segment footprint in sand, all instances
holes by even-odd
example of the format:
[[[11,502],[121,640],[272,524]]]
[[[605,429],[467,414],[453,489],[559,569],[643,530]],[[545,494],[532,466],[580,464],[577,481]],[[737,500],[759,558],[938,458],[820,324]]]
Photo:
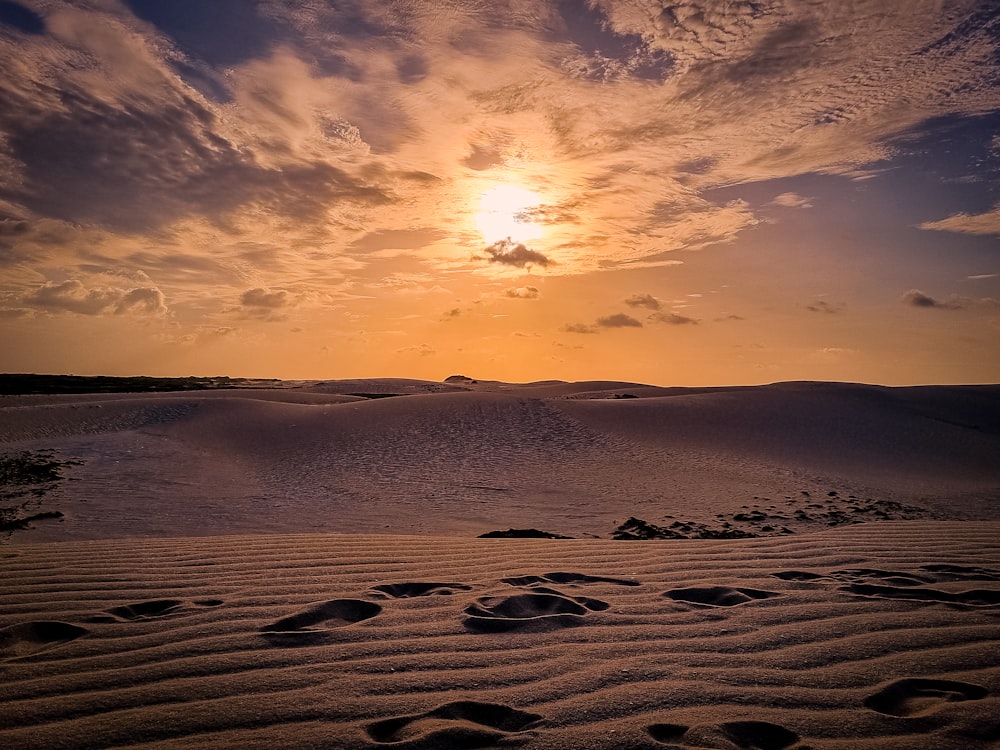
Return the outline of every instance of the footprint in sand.
[[[979,700],[990,694],[987,689],[978,685],[957,681],[938,679],[908,678],[892,682],[864,700],[864,705],[868,708],[883,714],[900,717],[920,716],[936,711],[945,704],[973,700]]]
[[[469,585],[458,583],[419,582],[406,582],[394,584],[380,584],[372,587],[373,596],[384,598],[410,598],[434,595],[451,595],[458,591],[467,591],[473,589]]]
[[[362,600],[348,599],[338,599],[316,604],[303,611],[278,620],[261,628],[262,633],[273,636],[305,636],[325,633],[349,625],[369,619],[379,614],[383,610],[380,605]]]
[[[96,615],[89,618],[85,622],[92,623],[137,622],[157,619],[169,616],[175,616],[183,613],[190,614],[193,607],[214,607],[223,604],[222,600],[214,599],[197,600],[189,603],[183,600],[169,599],[159,599],[125,605],[106,610],[105,614]]]
[[[684,725],[663,723],[650,725],[646,730],[652,738],[667,747],[682,750],[689,748],[717,748],[721,750],[783,750],[799,742],[800,738],[796,733],[780,725],[761,721],[735,721],[718,724],[697,725],[692,727]]]
[[[929,588],[904,588],[880,585],[855,583],[839,587],[840,591],[867,598],[882,598],[914,601],[928,604],[935,603],[945,603],[969,606],[984,607],[1000,605],[1000,590],[984,589],[973,589],[955,593]]]
[[[47,650],[76,639],[88,633],[87,629],[61,621],[33,621],[13,625],[0,629],[0,660],[14,659]]]
[[[640,586],[639,582],[633,580],[594,576],[579,573],[565,572],[554,572],[536,576],[532,575],[526,576],[503,578],[501,582],[518,587],[524,587],[554,583],[566,585],[593,584],[604,583],[626,586]]]
[[[719,607],[729,607],[743,604],[748,602],[782,596],[776,592],[745,588],[718,586],[710,587],[694,587],[675,589],[665,592],[663,596],[680,602],[704,606]]]
[[[919,567],[920,573],[916,573],[863,568],[838,570],[827,573],[818,573],[806,571],[782,571],[771,573],[772,576],[783,580],[800,582],[823,581],[839,581],[855,584],[892,586],[899,588],[918,587],[937,582],[972,581],[1000,581],[1000,571],[990,569],[947,564],[929,564]]]
[[[920,568],[933,576],[936,581],[984,580],[993,581],[1000,581],[1000,571],[986,568],[973,567],[948,564],[927,564]]]
[[[504,740],[516,739],[518,734],[534,727],[544,718],[540,715],[522,711],[504,705],[469,701],[459,701],[445,704],[422,714],[397,717],[374,722],[366,727],[366,732],[377,743],[405,747],[436,748],[461,748],[486,747]]]
[[[508,597],[483,597],[464,609],[467,616],[464,622],[465,627],[473,632],[539,631],[582,624],[583,619],[590,611],[605,611],[610,605],[600,600],[581,597],[569,597],[549,588]]]

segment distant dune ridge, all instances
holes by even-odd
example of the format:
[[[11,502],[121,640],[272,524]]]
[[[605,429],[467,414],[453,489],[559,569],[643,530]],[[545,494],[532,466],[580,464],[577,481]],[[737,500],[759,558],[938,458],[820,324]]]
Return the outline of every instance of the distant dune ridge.
[[[164,392],[0,396],[0,453],[55,457],[64,479],[47,483],[31,510],[50,512],[0,545],[0,748],[599,748],[976,750],[1000,746],[1000,385],[891,388],[856,384],[792,383],[737,388],[667,388],[615,382],[509,384],[457,376],[441,382],[394,379],[257,383],[251,388]]]
[[[927,517],[1000,519],[1000,386],[889,388],[853,384],[791,383],[739,388],[665,388],[613,382],[512,384],[451,378],[447,383],[394,379],[283,383],[284,387],[174,393],[0,396],[0,439],[8,450],[52,449],[83,464],[69,473],[76,480],[57,508],[67,516],[63,523],[38,524],[31,541],[99,538],[132,535],[174,536],[272,532],[404,533],[476,535],[497,529],[536,528],[563,535],[607,537],[630,516],[652,522],[694,522],[714,528],[757,506],[797,533],[829,522],[807,506],[833,492],[845,500],[895,501],[924,509]]]

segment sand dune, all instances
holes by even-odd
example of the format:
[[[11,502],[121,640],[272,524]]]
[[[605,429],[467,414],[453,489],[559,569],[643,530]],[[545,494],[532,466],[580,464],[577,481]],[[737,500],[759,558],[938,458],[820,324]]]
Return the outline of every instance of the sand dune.
[[[664,388],[617,382],[510,384],[457,378],[447,383],[386,379],[282,384],[283,388],[207,392],[4,397],[0,402],[0,444],[5,454],[44,449],[73,464],[39,506],[65,515],[34,522],[0,546],[0,748],[403,748],[523,747],[535,749],[980,750],[1000,743],[1000,387],[891,388],[846,384],[787,383],[753,388]],[[544,529],[573,539],[474,538],[483,532],[508,529]],[[678,538],[623,542],[645,534]]]
[[[1000,387],[883,388],[848,384],[791,383],[749,388],[671,389],[612,382],[511,384],[491,382],[436,383],[386,379],[297,384],[294,388],[159,394],[6,397],[0,408],[0,441],[9,450],[48,448],[84,463],[73,470],[74,486],[57,502],[65,521],[37,526],[32,541],[151,535],[329,532],[475,535],[495,529],[537,527],[568,536],[605,538],[630,516],[660,523],[728,524],[759,533],[734,518],[754,510],[773,516],[772,526],[798,532],[825,527],[830,519],[809,506],[835,492],[842,512],[853,512],[849,500],[898,502],[921,511],[895,517],[1000,518]]]
[[[12,748],[456,748],[489,747],[564,748],[928,748],[974,750],[1000,743],[1000,525],[917,521],[853,526],[796,537],[720,541],[488,540],[402,536],[277,535],[19,545],[2,559],[3,626],[0,630],[0,746]]]

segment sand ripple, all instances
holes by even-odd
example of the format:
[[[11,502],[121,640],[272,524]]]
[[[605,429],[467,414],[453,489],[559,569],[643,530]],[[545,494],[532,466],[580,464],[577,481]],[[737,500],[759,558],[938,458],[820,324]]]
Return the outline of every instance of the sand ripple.
[[[738,540],[619,542],[604,540],[502,540],[346,535],[280,535],[19,545],[0,561],[0,747],[24,750],[59,748],[446,748],[505,747],[622,750],[674,748],[984,750],[1000,743],[1000,524],[914,521],[839,528],[808,535]]]

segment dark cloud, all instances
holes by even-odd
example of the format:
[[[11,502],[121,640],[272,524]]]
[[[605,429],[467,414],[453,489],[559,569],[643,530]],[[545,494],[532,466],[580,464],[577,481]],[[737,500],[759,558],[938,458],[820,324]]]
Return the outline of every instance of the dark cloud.
[[[649,316],[650,322],[663,323],[673,325],[697,324],[699,320],[671,312],[658,312]]]
[[[490,262],[522,268],[526,266],[535,265],[546,267],[554,263],[550,259],[541,253],[530,249],[521,243],[516,243],[509,239],[505,239],[496,242],[486,248]]]
[[[508,288],[505,293],[507,297],[522,299],[536,299],[540,296],[540,292],[538,288],[531,286],[525,287]]]
[[[32,307],[50,312],[61,312],[65,311],[86,315],[97,315],[109,313],[120,314],[135,312],[154,314],[165,311],[164,297],[161,291],[154,287],[133,288],[128,290],[112,287],[86,288],[80,280],[72,279],[61,283],[48,282],[26,296],[23,301]]]
[[[837,304],[835,305],[821,300],[806,306],[806,309],[812,312],[830,314],[836,314],[842,312],[846,307],[842,304]]]
[[[289,293],[285,290],[269,290],[262,288],[253,288],[242,293],[240,301],[242,305],[248,307],[275,309],[287,306],[292,303]]]
[[[917,289],[913,289],[904,293],[901,298],[902,303],[912,306],[924,308],[951,309],[958,309],[962,306],[954,301],[941,301],[934,298]]]
[[[649,294],[635,294],[624,300],[625,304],[631,307],[641,307],[653,310],[659,310],[661,306],[659,301],[656,298]]]
[[[643,324],[638,320],[624,313],[619,313],[608,316],[599,318],[595,323],[601,327],[618,328],[627,327],[642,327]]]
[[[597,330],[592,326],[584,324],[577,323],[575,324],[568,324],[562,327],[562,331],[564,332],[580,334],[596,334]]]
[[[19,179],[0,180],[0,198],[28,207],[36,215],[138,233],[192,214],[220,218],[241,207],[251,206],[301,220],[319,217],[339,200],[381,205],[389,200],[386,192],[326,162],[300,162],[277,168],[261,166],[252,150],[234,144],[218,133],[222,126],[207,105],[182,90],[146,94],[133,91],[125,100],[114,101],[98,92],[88,92],[69,80],[61,81],[58,99],[40,82],[15,79],[3,89],[4,106],[0,108],[0,130],[9,158],[20,167]]]
[[[484,171],[496,166],[502,165],[504,161],[503,153],[496,149],[486,146],[482,146],[474,144],[470,155],[463,160],[463,164],[471,169],[478,171]]]
[[[12,266],[29,259],[31,255],[17,244],[22,240],[31,232],[29,222],[3,218],[0,222],[0,266]]]

